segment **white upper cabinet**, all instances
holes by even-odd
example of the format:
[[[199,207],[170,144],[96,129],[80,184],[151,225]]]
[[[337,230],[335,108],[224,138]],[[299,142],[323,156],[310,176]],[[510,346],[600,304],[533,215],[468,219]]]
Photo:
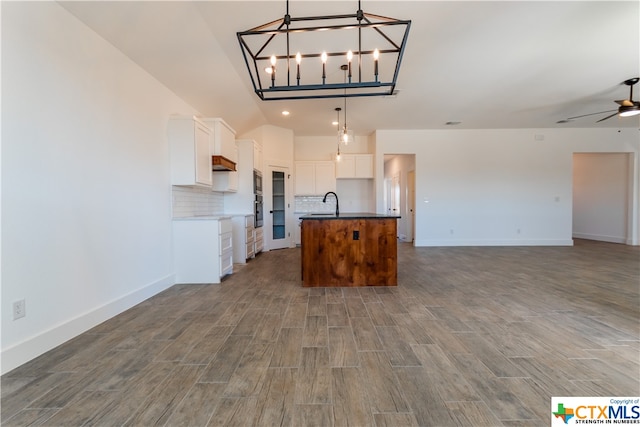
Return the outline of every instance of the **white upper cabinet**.
[[[212,185],[212,191],[229,192],[236,192],[238,189],[238,173],[237,169],[238,157],[238,150],[235,138],[235,131],[223,120],[219,118],[205,118],[201,120],[211,129],[210,143],[212,155],[218,155],[236,163],[236,171],[222,171],[216,170],[213,172]]]
[[[336,191],[335,169],[335,165],[333,161],[299,161],[295,163],[295,170],[294,174],[295,182],[294,189],[295,195],[324,195],[327,191]]]
[[[213,174],[212,190],[222,192],[237,192],[239,183],[239,173],[241,173],[237,170],[235,171],[214,171]],[[238,158],[238,154],[237,153],[238,149],[236,147],[234,157],[237,159],[233,162],[236,162]]]
[[[336,178],[340,179],[353,178],[374,178],[373,167],[373,154],[342,154],[340,160],[336,162]]]
[[[323,161],[321,162],[315,162],[315,186],[316,194],[321,194],[323,195],[327,192],[331,191],[335,192],[336,188],[335,171],[335,163],[332,161]]]
[[[210,141],[211,131],[207,125],[195,117],[174,117],[169,120],[168,127],[168,138],[170,147],[171,181],[172,185],[199,186],[212,187],[212,175]]]
[[[237,151],[235,139],[236,132],[223,120],[219,118],[205,118],[201,120],[212,130],[211,137],[211,145],[212,155],[220,155],[234,162],[237,162]]]
[[[259,171],[262,172],[263,155],[262,146],[260,145],[256,142],[254,142],[253,147],[254,154],[253,159],[253,165],[254,169]]]
[[[353,155],[341,154],[340,159],[336,161],[336,178],[353,178],[355,175],[355,156]]]
[[[297,195],[310,195],[315,194],[315,167],[314,162],[295,162],[294,179],[294,193]]]

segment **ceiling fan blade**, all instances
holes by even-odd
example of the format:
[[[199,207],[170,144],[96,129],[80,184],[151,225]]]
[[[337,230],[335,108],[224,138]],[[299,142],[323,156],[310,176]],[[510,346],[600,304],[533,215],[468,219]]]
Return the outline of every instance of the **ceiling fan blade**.
[[[582,115],[571,117],[570,117],[565,120],[570,120],[585,117],[595,115],[612,112],[615,111],[619,111],[617,110],[609,110],[605,111],[593,113]]]
[[[626,100],[616,100],[615,102],[620,105],[629,107],[634,105],[634,101],[625,99]]]
[[[615,113],[610,115],[597,121],[596,123],[598,123],[608,119],[617,115],[618,114],[617,112]]]

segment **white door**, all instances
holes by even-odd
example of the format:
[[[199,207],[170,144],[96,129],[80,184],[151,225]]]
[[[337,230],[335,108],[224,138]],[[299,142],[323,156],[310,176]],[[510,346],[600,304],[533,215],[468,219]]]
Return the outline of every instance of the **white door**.
[[[267,246],[269,250],[287,248],[291,246],[291,232],[289,224],[289,218],[291,210],[290,195],[290,177],[289,168],[273,166],[269,166],[267,176],[263,177],[265,184],[264,194],[265,214],[266,212],[264,228]]]
[[[387,177],[384,181],[384,203],[387,213],[387,214],[391,214],[392,204],[393,200],[392,199],[392,180],[388,178]]]
[[[400,177],[399,172],[392,177],[391,184],[391,201],[390,206],[391,210],[391,214],[400,215]]]

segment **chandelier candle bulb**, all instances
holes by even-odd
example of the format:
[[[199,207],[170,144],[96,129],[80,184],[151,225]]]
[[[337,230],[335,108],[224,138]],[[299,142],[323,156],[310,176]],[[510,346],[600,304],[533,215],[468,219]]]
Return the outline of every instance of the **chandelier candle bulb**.
[[[276,63],[276,56],[274,55],[272,55],[270,59],[271,65],[271,84],[273,88],[275,85],[275,77],[276,71],[275,67]]]
[[[300,85],[300,71],[301,55],[299,51],[296,55],[297,73],[297,84]]]
[[[378,68],[379,50],[377,49],[375,49],[373,53],[374,63],[374,69],[375,81],[378,82]]]
[[[323,82],[321,83],[325,84],[326,80],[326,71],[327,53],[324,51],[323,51],[321,56],[322,64],[322,78]]]

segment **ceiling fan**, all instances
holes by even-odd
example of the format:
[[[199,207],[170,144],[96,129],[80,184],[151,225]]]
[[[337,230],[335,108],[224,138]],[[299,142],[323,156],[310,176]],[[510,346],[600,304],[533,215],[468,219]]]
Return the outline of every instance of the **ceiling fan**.
[[[621,117],[628,117],[638,115],[640,115],[640,101],[633,101],[633,87],[640,79],[640,78],[636,77],[624,81],[622,84],[629,86],[630,90],[629,99],[619,100],[614,101],[621,106],[616,110],[610,110],[577,116],[558,121],[557,123],[566,123],[574,119],[595,115],[613,112],[615,112],[599,120],[595,123],[601,122],[617,115]]]

